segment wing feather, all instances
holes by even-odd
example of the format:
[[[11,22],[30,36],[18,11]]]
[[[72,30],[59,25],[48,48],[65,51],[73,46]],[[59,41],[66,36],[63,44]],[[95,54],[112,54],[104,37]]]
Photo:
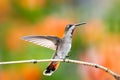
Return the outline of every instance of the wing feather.
[[[22,40],[28,41],[41,46],[52,49],[52,50],[56,50],[57,45],[60,43],[61,39],[57,37],[53,36],[25,36],[21,38],[24,39]]]

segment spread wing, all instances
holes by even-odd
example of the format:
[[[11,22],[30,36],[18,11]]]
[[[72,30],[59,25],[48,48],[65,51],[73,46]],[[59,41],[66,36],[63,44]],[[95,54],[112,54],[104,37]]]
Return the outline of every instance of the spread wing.
[[[57,45],[60,43],[61,39],[57,37],[53,36],[25,36],[21,38],[23,39],[23,40],[31,42],[44,47],[49,48],[53,50],[56,50]]]

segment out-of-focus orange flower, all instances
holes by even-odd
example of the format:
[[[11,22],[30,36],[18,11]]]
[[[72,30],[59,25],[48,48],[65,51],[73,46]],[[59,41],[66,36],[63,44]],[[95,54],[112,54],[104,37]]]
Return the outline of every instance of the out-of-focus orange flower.
[[[119,59],[120,51],[120,44],[119,40],[120,38],[118,36],[114,37],[116,36],[111,36],[111,35],[109,36],[105,36],[103,41],[101,41],[101,42],[95,49],[95,46],[91,46],[91,48],[89,48],[86,54],[87,55],[83,55],[82,58],[85,62],[86,61],[97,63],[106,67],[119,74],[120,74],[120,67],[119,69],[120,63],[120,57]],[[100,70],[94,68],[84,67],[81,69],[80,67],[80,69],[84,74],[85,78],[84,76],[85,79],[83,80],[114,80],[114,78],[110,75],[109,75],[106,73]]]
[[[102,23],[98,20],[92,20],[88,22],[83,28],[82,32],[84,36],[84,39],[88,42],[92,42],[97,41],[102,37],[103,31],[103,27]]]
[[[33,25],[27,24],[23,25],[19,24],[14,24],[12,28],[10,28],[7,34],[6,39],[6,44],[8,48],[8,49],[12,50],[16,50],[19,49],[21,44],[22,44],[22,40],[20,39],[22,36],[31,35],[54,35],[59,37],[63,37],[62,36],[64,32],[64,29],[66,25],[67,24],[71,22],[70,20],[57,18],[53,17],[49,17],[45,19],[43,19],[45,20],[40,23]]]
[[[8,48],[8,49],[13,50],[15,50],[20,47],[21,43],[21,39],[20,41],[21,36],[25,36],[23,35],[26,34],[30,32],[32,30],[25,28],[27,27],[15,27],[17,26],[13,27],[10,29],[9,30],[6,37],[5,36],[6,40],[6,44]]]
[[[0,80],[40,80],[41,78],[40,69],[37,69],[39,68],[34,65],[24,65],[22,69],[22,67],[18,69],[19,68],[12,68],[4,70],[5,69],[1,70],[0,71]]]
[[[26,65],[28,66],[23,66],[23,68],[21,70],[21,74],[22,80],[40,80],[41,78],[40,69],[38,69],[38,67],[31,65],[33,66],[28,65],[30,66]]]
[[[0,23],[6,21],[7,20],[11,9],[10,2],[9,0],[0,0]]]
[[[82,56],[81,54],[81,58],[84,62],[85,61],[96,63],[104,66],[119,74],[120,74],[120,67],[119,69],[120,64],[120,60],[119,56],[120,54],[120,39],[118,35],[114,34],[109,34],[104,32],[100,32],[98,27],[95,32],[93,27],[93,30],[89,31],[89,30],[86,32],[90,38],[88,38],[88,48]],[[94,68],[82,66],[82,67],[79,68],[79,72],[80,70],[83,75],[83,79],[86,80],[114,80],[114,78],[112,76],[105,72],[101,70]],[[98,42],[96,46],[95,42],[95,39],[97,39],[93,37],[95,34],[96,36],[96,37],[100,37],[100,39],[99,44]],[[92,40],[92,44],[91,41],[89,43],[89,39],[90,40]],[[98,33],[99,31],[99,35]],[[90,35],[88,34],[92,34]],[[89,25],[88,26],[89,28]],[[93,34],[93,36],[92,35]]]
[[[32,10],[38,8],[43,7],[45,3],[45,0],[17,0],[17,4],[20,4],[20,6],[26,9],[31,9]]]
[[[110,35],[106,35],[102,41],[101,42],[100,46],[99,47],[99,51],[101,54],[103,58],[105,63],[103,64],[106,66],[116,72],[120,74],[120,67],[119,69],[120,63],[120,57],[119,59],[120,51],[120,40],[119,35],[117,35],[113,34],[113,36],[111,33]]]
[[[65,19],[64,19],[52,17],[48,17],[48,19],[47,17],[43,23],[42,23],[41,27],[43,27],[41,31],[41,34],[44,35],[55,35],[59,37],[63,37],[62,36],[64,32],[64,28],[67,27],[65,26],[73,21]]]
[[[10,70],[6,69],[8,70],[1,70],[0,73],[0,80],[19,80],[20,79],[19,74],[18,72],[17,74],[17,70],[15,73],[15,69],[8,69]]]
[[[0,15],[2,12],[6,13],[4,12],[9,11],[10,7],[10,3],[9,0],[0,0]],[[3,16],[2,14],[1,16]]]

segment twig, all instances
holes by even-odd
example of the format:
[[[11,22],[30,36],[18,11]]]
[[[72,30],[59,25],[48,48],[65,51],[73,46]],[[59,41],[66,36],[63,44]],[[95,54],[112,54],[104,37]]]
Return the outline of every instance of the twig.
[[[32,63],[45,62],[54,61],[58,61],[70,63],[74,63],[82,65],[94,67],[102,70],[108,73],[114,77],[115,79],[116,80],[120,80],[120,75],[119,75],[107,68],[103,66],[93,63],[92,63],[81,61],[68,59],[62,60],[64,59],[44,59],[42,60],[28,60],[14,61],[4,62],[0,62],[0,65],[7,64],[14,64],[27,63]]]

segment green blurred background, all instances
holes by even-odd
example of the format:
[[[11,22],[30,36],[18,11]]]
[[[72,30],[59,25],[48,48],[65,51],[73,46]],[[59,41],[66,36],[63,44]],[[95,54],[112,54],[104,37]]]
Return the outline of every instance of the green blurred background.
[[[72,48],[69,54],[71,55],[70,58],[73,59],[81,60],[100,64],[109,68],[115,72],[120,74],[120,67],[119,69],[120,63],[120,57],[119,59],[120,53],[120,35],[119,37],[120,31],[120,1],[118,0],[0,0],[0,60],[1,62],[6,61],[20,60],[41,59],[50,59],[54,51],[51,50],[40,46],[35,45],[31,43],[27,42],[21,40],[20,37],[28,35],[54,35],[59,37],[63,37],[62,36],[64,32],[65,25],[72,23],[76,23],[85,22],[88,23],[84,26],[77,28],[74,33],[72,45]],[[48,63],[49,62],[44,62],[46,63],[31,64],[33,63],[20,64],[4,65],[0,65],[0,80],[114,80],[111,76],[104,72],[100,70],[84,66],[76,65],[77,64],[66,63],[62,62],[59,67],[53,75],[49,77],[43,76],[43,72],[46,67],[47,67]]]

